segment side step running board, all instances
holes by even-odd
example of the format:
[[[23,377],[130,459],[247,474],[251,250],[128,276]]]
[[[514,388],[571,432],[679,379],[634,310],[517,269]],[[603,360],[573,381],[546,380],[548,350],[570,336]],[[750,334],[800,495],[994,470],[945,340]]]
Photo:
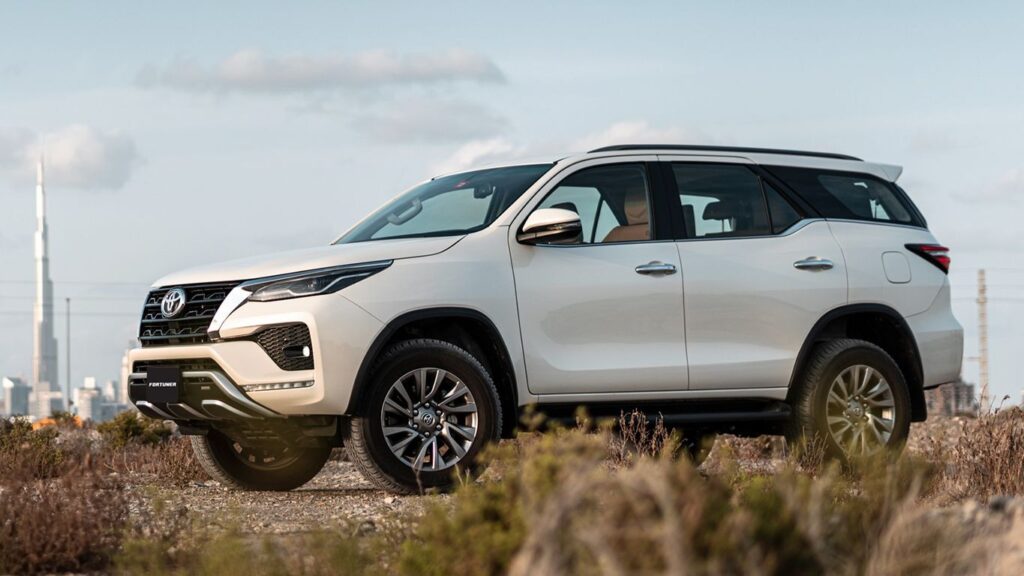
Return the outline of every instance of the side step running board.
[[[611,418],[618,420],[621,413],[627,416],[636,409],[644,414],[649,422],[654,423],[661,420],[666,427],[691,427],[719,429],[725,431],[733,428],[768,427],[784,424],[790,420],[793,412],[788,404],[781,402],[756,404],[745,403],[732,407],[725,405],[689,405],[685,402],[670,406],[618,405],[620,406],[594,405],[585,407],[589,418],[596,420]],[[557,407],[538,405],[536,410],[545,416],[545,424],[556,423],[563,426],[575,426],[577,422],[575,407],[562,405]]]

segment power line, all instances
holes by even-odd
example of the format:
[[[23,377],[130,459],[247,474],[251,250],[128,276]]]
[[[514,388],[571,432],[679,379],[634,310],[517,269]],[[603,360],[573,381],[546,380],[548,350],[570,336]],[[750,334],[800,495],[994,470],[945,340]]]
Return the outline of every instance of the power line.
[[[115,281],[95,281],[73,280],[52,280],[53,284],[95,285],[126,286],[150,286],[151,282],[137,282]],[[35,284],[36,280],[0,280],[0,284]]]
[[[115,312],[72,312],[72,316],[112,317],[141,317],[141,313]],[[33,311],[27,311],[0,310],[0,315],[7,316],[33,316]],[[54,314],[66,314],[67,310],[54,310]]]
[[[143,297],[111,297],[101,296],[97,297],[91,296],[73,296],[72,294],[71,298],[75,300],[108,301],[136,301],[143,300]],[[0,295],[0,300],[6,299],[17,300],[35,300],[36,296],[6,295]]]

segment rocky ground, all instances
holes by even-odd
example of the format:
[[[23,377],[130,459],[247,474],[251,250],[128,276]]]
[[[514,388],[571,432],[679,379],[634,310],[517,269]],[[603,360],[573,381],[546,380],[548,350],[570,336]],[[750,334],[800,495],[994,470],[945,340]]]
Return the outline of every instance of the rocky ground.
[[[187,510],[190,515],[212,525],[233,526],[246,533],[263,534],[278,534],[300,532],[346,524],[362,530],[377,530],[398,519],[414,517],[423,513],[429,502],[444,499],[447,495],[398,496],[376,489],[366,481],[350,462],[344,460],[342,454],[329,461],[321,473],[304,487],[290,492],[247,492],[228,489],[213,480],[195,482],[185,488],[150,485],[142,475],[130,484],[133,515],[148,517],[156,506]]]

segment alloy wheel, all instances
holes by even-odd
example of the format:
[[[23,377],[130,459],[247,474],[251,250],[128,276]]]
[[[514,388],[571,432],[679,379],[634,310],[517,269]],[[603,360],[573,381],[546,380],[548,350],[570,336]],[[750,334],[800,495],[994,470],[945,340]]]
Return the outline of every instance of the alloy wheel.
[[[387,393],[381,411],[381,424],[384,438],[393,455],[416,471],[440,471],[454,466],[464,458],[476,438],[479,418],[476,402],[471,391],[458,376],[443,369],[430,367],[416,369],[408,372],[393,383]]]
[[[895,425],[895,401],[892,389],[885,377],[877,370],[867,365],[859,364],[848,367],[838,374],[829,387],[827,403],[827,422],[829,433],[837,445],[849,456],[868,456],[887,446]]]

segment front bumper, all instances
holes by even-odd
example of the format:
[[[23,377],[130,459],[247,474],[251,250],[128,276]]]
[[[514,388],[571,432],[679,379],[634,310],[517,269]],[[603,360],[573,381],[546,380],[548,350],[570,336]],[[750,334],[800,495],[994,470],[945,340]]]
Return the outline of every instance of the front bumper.
[[[383,327],[382,323],[339,293],[273,302],[248,302],[239,307],[220,326],[218,342],[170,346],[156,346],[132,349],[127,355],[134,382],[143,382],[142,367],[155,362],[169,362],[187,365],[207,363],[204,370],[186,370],[185,394],[199,395],[188,386],[189,372],[207,372],[190,376],[194,379],[212,379],[216,387],[230,386],[229,390],[220,390],[233,401],[220,400],[231,408],[242,410],[246,415],[261,414],[260,407],[270,413],[262,417],[281,415],[339,415],[347,413],[356,375],[372,341]],[[299,323],[309,327],[314,368],[310,370],[282,370],[255,341],[244,340],[264,327]],[[230,412],[210,401],[216,398],[186,398],[187,407],[207,416],[230,417]],[[298,382],[313,384],[301,387],[245,391],[247,385],[269,385]],[[255,406],[244,409],[247,400]],[[158,416],[179,416],[175,413]]]

